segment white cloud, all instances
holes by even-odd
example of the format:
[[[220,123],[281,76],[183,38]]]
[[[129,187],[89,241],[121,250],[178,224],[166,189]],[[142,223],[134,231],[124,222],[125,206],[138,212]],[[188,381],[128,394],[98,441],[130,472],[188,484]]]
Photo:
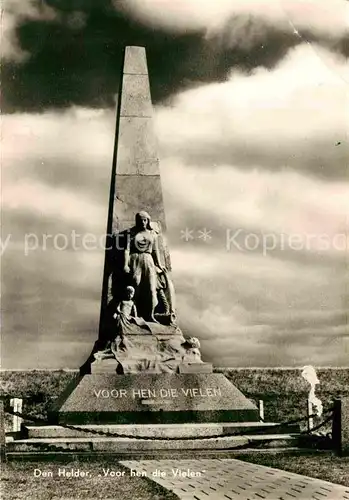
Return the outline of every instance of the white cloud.
[[[246,171],[227,165],[213,169],[199,169],[192,165],[184,165],[179,157],[162,162],[164,182],[171,194],[168,217],[171,223],[182,229],[195,226],[195,219],[207,228],[214,231],[212,236],[219,240],[222,249],[237,230],[244,230],[236,240],[243,243],[250,233],[256,234],[260,242],[260,253],[262,253],[263,237],[269,246],[276,237],[276,249],[282,251],[298,246],[290,238],[301,238],[300,250],[343,255],[349,250],[341,241],[348,232],[347,217],[349,210],[349,184],[324,182],[290,171],[281,172],[277,174],[258,168]]]
[[[171,186],[169,198],[170,213],[173,223],[184,228],[192,223],[191,217],[206,221],[209,227],[218,223],[223,231],[229,228],[242,228],[276,234],[327,235],[331,242],[329,252],[343,254],[346,250],[333,238],[348,232],[347,217],[349,210],[349,189],[347,167],[348,145],[347,132],[349,124],[346,111],[348,100],[347,87],[340,76],[349,70],[344,62],[325,51],[315,52],[305,45],[292,50],[284,62],[273,71],[258,69],[250,77],[234,71],[227,82],[207,85],[178,94],[169,107],[158,107],[156,111],[156,126],[162,153],[163,178]],[[308,250],[321,251],[319,238],[307,239],[304,243]]]
[[[248,254],[230,254],[206,248],[200,250],[187,247],[172,252],[174,282],[179,285],[178,308],[180,323],[186,333],[194,334],[201,338],[205,356],[217,365],[238,365],[266,366],[280,363],[288,366],[305,364],[310,359],[313,364],[344,363],[342,349],[348,329],[345,323],[345,310],[341,309],[345,280],[339,268],[317,264],[302,263]]]
[[[9,162],[29,162],[33,160],[50,160],[60,161],[68,158],[76,162],[94,166],[99,162],[110,162],[110,152],[113,147],[113,136],[115,128],[115,112],[108,110],[99,110],[77,107],[73,107],[63,111],[48,111],[44,113],[16,113],[8,115],[3,115],[2,120],[3,148],[2,157],[5,169]],[[93,143],[93,147],[89,147]]]
[[[274,71],[258,68],[249,76],[233,70],[227,82],[206,85],[180,93],[172,100],[172,106],[159,108],[157,112],[157,130],[164,156],[182,156],[185,160],[212,165],[216,163],[261,164],[270,169],[289,167],[303,170],[307,169],[316,174],[333,177],[338,173],[343,177],[346,171],[346,159],[349,153],[347,132],[349,124],[347,111],[348,105],[348,91],[345,79],[349,80],[349,68],[344,60],[318,47],[314,49],[306,44],[293,49]]]
[[[48,112],[41,114],[21,114],[3,115],[2,120],[3,141],[2,158],[3,208],[9,210],[30,213],[36,216],[63,219],[72,223],[87,221],[92,229],[100,228],[103,232],[106,218],[110,176],[114,143],[115,115],[112,111],[95,110],[80,108],[72,108],[63,112]],[[101,205],[100,200],[104,195],[105,203]]]
[[[65,219],[71,222],[75,220],[84,221],[88,220],[91,228],[99,227],[101,221],[106,212],[102,207],[93,202],[83,195],[77,195],[76,190],[59,189],[50,187],[46,185],[28,180],[24,182],[20,181],[8,187],[7,185],[2,197],[2,203],[3,209],[14,211],[19,210],[35,216],[40,216],[44,213],[45,217],[54,217],[58,219]]]
[[[241,15],[245,17],[247,24],[249,15],[257,16],[269,22],[274,26],[278,26],[285,30],[293,31],[297,29],[305,28],[319,33],[339,37],[348,31],[349,6],[345,0],[292,0],[215,0],[128,0],[123,3],[124,9],[139,19],[154,26],[181,32],[189,30],[202,29],[217,31],[233,16]],[[114,0],[115,5],[118,9],[121,3]],[[241,38],[241,43],[245,42]]]

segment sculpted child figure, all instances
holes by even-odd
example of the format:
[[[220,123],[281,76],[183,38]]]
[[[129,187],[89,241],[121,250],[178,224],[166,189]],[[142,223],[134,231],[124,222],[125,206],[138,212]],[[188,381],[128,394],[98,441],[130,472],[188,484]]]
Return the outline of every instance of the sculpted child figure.
[[[120,301],[113,316],[116,322],[114,333],[114,339],[108,343],[104,350],[97,351],[94,355],[96,360],[100,360],[110,358],[114,358],[118,352],[126,349],[132,347],[132,343],[126,338],[127,334],[137,334],[152,333],[146,322],[141,318],[137,317],[137,310],[133,299],[135,292],[134,288],[131,286],[127,286],[125,292],[125,299]]]
[[[133,300],[135,293],[135,289],[131,286],[126,286],[126,296],[124,300],[120,301],[113,316],[116,321],[116,330],[117,336],[123,336],[126,334],[135,333],[133,334],[145,333],[145,330],[150,331],[150,329],[145,321],[137,316],[137,309],[135,304]]]
[[[135,292],[134,288],[131,286],[127,286],[126,289],[126,298],[119,303],[113,316],[115,320],[123,316],[124,315],[128,318],[133,317],[137,317],[137,311],[136,306],[133,300],[133,299]]]

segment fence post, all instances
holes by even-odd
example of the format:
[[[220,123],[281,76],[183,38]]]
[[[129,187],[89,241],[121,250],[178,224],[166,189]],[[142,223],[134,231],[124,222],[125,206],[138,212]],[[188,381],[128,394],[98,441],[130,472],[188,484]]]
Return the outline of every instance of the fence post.
[[[17,417],[13,415],[12,418],[12,431],[15,432],[16,432],[17,422]],[[13,411],[15,411],[15,398],[11,398],[10,401],[10,405]]]
[[[308,426],[307,424],[308,431],[311,431],[313,429],[314,425],[313,417],[311,417],[309,416],[313,414],[313,405],[312,403],[308,398],[307,403],[307,410],[308,422]]]
[[[17,412],[22,413],[23,405],[23,399],[21,398],[17,398]],[[22,417],[17,416],[17,431],[18,433],[21,429],[21,425],[23,421]]]
[[[259,410],[259,420],[262,422],[264,422],[264,402],[263,400],[259,400],[258,404]]]
[[[14,412],[22,413],[22,406],[23,400],[20,398],[13,398],[10,400],[10,404]],[[22,418],[16,415],[13,416],[13,420],[12,431],[15,432],[19,432],[21,427],[22,419]]]
[[[342,403],[341,399],[335,399],[334,404],[332,424],[332,435],[333,449],[338,456],[342,456]]]
[[[4,402],[0,400],[0,460],[2,463],[6,462],[6,445],[5,428],[4,407]]]

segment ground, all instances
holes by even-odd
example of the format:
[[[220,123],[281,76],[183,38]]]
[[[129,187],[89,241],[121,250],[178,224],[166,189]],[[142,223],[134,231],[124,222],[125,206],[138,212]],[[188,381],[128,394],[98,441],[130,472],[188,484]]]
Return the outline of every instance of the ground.
[[[287,471],[304,475],[311,477],[320,479],[343,485],[349,487],[349,456],[340,458],[329,452],[327,453],[302,454],[292,453],[258,453],[244,454],[234,456],[234,458]]]
[[[3,467],[1,496],[3,500],[68,500],[114,499],[127,500],[173,500],[179,498],[147,478],[130,476],[130,471],[122,466],[113,458],[103,460],[77,461],[64,463],[42,462],[9,462]],[[276,453],[258,453],[234,455],[234,458],[246,461],[306,475],[344,485],[349,487],[349,457],[340,458],[329,453],[301,454],[290,453],[284,454]],[[58,467],[67,471],[72,469],[91,472],[92,478],[74,478],[58,477]],[[104,477],[103,468],[113,470],[125,474],[118,477]],[[52,471],[54,477],[34,477],[34,469],[42,471]]]
[[[71,462],[63,464],[48,462],[9,462],[3,468],[2,473],[1,500],[80,500],[114,499],[123,500],[173,500],[179,498],[147,478],[139,477],[130,477],[130,471],[120,465],[111,458],[103,460],[88,462]],[[74,478],[58,477],[58,468],[69,470],[73,468],[82,471],[90,471],[94,476],[90,478]],[[125,470],[125,475],[117,477],[103,477],[103,468],[121,472]],[[53,472],[53,477],[34,477],[34,469]]]

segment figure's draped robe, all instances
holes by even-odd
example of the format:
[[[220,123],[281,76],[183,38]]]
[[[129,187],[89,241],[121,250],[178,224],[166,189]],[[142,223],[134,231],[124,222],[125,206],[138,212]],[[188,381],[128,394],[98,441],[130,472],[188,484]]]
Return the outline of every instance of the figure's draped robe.
[[[157,234],[154,230],[148,230],[144,231],[131,233],[129,265],[130,269],[130,283],[135,289],[135,300],[138,316],[145,318],[149,318],[151,312],[153,312],[158,302],[157,295],[157,272],[153,257],[155,249]]]

